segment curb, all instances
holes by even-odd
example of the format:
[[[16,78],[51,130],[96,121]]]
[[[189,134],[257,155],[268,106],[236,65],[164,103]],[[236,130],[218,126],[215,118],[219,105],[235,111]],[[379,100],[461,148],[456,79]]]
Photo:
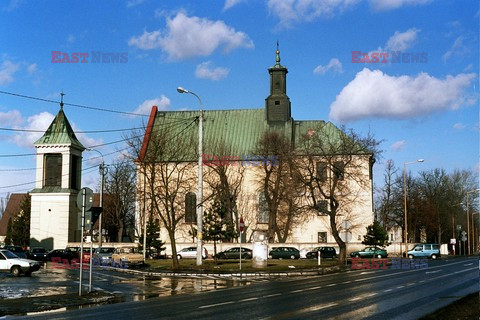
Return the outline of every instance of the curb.
[[[226,273],[204,272],[184,272],[162,271],[145,271],[130,269],[125,269],[109,267],[105,267],[103,269],[126,273],[153,276],[176,277],[184,277],[227,278],[274,278],[281,277],[304,276],[314,276],[339,272],[347,270],[338,266],[333,267],[327,267],[316,269],[310,269],[302,271],[293,271],[271,272],[250,272],[246,273],[238,272]]]

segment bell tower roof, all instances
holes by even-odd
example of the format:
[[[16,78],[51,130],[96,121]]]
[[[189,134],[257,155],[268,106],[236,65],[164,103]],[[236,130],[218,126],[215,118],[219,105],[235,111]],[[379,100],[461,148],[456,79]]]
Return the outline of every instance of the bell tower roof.
[[[34,143],[35,146],[56,144],[67,145],[74,147],[83,151],[85,148],[80,142],[77,138],[63,110],[63,101],[62,101],[60,109],[53,121],[42,137]]]

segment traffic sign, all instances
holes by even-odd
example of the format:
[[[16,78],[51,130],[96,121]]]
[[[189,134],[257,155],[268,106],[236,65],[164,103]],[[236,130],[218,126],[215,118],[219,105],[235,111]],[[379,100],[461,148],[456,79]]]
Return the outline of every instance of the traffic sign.
[[[245,225],[242,217],[240,217],[239,224],[239,228],[240,232],[243,232],[245,227]]]
[[[90,188],[86,187],[85,187],[81,189],[77,196],[77,202],[76,202],[78,210],[82,210],[83,202],[83,197],[85,191],[85,211],[88,211],[93,205],[93,192]]]
[[[463,235],[461,239],[464,243],[467,239],[464,235]]]

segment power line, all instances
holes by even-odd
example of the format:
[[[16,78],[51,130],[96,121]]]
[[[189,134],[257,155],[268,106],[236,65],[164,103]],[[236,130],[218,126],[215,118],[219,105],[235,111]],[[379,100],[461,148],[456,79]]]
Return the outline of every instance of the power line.
[[[143,136],[143,132],[141,135],[134,136],[129,138],[122,139],[106,143],[90,146],[86,147],[90,149],[91,149],[118,143],[126,141],[131,138],[137,138]],[[183,124],[181,123],[192,119],[192,118],[196,119],[198,117],[187,117],[189,118],[184,118],[181,120],[175,121],[173,122],[169,122],[167,126],[160,128],[159,129],[159,130],[163,130],[169,128],[179,125]],[[38,153],[25,153],[21,154],[7,154],[1,155],[0,153],[0,158],[8,158],[19,157],[30,156],[34,156]]]
[[[61,102],[49,99],[41,98],[22,94],[4,91],[0,90],[0,94],[10,95],[11,96],[24,98],[39,101],[57,104],[63,103],[63,105],[67,106],[80,108],[99,111],[127,115],[134,116],[149,117],[150,115],[131,112],[121,111],[105,108],[89,106],[78,104],[69,103]],[[176,119],[182,119],[181,117]],[[170,117],[173,118],[175,117]]]

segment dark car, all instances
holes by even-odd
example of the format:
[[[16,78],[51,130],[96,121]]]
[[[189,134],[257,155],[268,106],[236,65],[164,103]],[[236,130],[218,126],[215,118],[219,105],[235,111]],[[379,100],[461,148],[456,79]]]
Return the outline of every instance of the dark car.
[[[234,247],[229,249],[222,252],[217,253],[216,257],[219,259],[239,259],[240,253],[240,247]],[[251,259],[252,257],[252,250],[248,248],[243,248],[242,246],[241,250],[243,259]]]
[[[71,260],[76,259],[78,262],[78,253],[70,250],[60,249],[54,249],[47,253],[47,261],[53,261],[52,259],[56,258],[54,259],[59,262],[58,258],[62,263],[65,259],[70,262]]]
[[[269,257],[273,259],[299,259],[300,257],[300,251],[294,247],[277,247],[272,249],[269,253]]]
[[[360,251],[351,252],[350,255],[351,257],[362,258],[374,258],[372,257],[379,258],[387,258],[388,256],[387,251],[384,249],[379,248],[375,247],[367,247]]]
[[[23,250],[24,249],[20,246],[14,245],[7,245],[3,248],[10,251],[16,255],[20,258],[22,258],[26,259],[27,257],[27,251]]]
[[[318,247],[309,252],[307,252],[306,257],[307,258],[309,259],[318,258],[318,252],[320,252],[320,257],[323,258],[335,258],[336,256],[336,252],[335,248],[331,247],[323,246],[322,247]]]
[[[31,248],[28,255],[30,260],[31,259],[37,261],[43,261],[41,262],[47,261],[47,256],[48,252],[42,247],[34,247],[32,248]]]

